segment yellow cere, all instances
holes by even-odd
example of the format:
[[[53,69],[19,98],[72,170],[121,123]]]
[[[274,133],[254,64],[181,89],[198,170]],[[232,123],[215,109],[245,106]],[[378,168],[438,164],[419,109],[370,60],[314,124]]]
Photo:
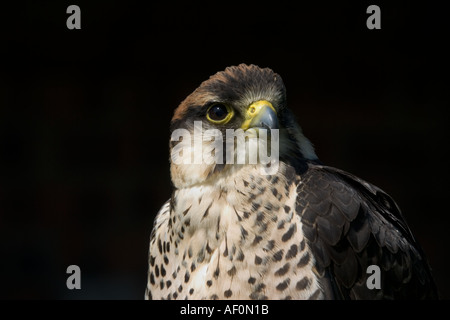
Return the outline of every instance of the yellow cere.
[[[248,108],[245,116],[245,120],[243,123],[241,127],[243,130],[247,130],[249,128],[250,124],[254,117],[256,117],[264,107],[270,107],[276,114],[276,111],[272,104],[269,101],[265,100],[260,100],[251,104]]]

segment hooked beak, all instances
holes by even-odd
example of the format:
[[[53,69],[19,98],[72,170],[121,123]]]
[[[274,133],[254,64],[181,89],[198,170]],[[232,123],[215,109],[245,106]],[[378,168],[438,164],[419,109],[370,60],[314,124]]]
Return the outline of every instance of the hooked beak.
[[[265,100],[260,100],[251,104],[248,108],[246,113],[245,120],[241,127],[244,131],[251,128],[279,129],[278,119],[277,114],[274,107],[269,101]]]

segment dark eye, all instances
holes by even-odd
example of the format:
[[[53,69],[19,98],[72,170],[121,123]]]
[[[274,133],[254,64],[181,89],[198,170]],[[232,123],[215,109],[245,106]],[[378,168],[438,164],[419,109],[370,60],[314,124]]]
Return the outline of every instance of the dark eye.
[[[218,124],[223,124],[229,121],[232,117],[234,113],[232,109],[226,105],[224,104],[218,103],[213,105],[208,109],[207,114],[207,119],[213,123]]]

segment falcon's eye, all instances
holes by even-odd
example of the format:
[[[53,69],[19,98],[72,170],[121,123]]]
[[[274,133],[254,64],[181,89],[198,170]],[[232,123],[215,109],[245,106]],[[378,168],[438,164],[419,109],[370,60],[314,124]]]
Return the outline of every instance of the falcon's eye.
[[[207,119],[211,122],[215,124],[224,124],[226,123],[233,117],[234,113],[233,109],[227,105],[219,103],[217,103],[209,107],[209,108],[206,115]]]

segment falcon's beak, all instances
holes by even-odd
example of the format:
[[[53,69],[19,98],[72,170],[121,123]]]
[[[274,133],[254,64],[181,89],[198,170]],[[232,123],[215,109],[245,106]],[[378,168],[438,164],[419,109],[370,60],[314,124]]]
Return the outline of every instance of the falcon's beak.
[[[265,100],[260,100],[251,104],[248,108],[246,113],[245,120],[241,127],[244,130],[251,128],[279,129],[277,114],[274,107],[269,101]]]

